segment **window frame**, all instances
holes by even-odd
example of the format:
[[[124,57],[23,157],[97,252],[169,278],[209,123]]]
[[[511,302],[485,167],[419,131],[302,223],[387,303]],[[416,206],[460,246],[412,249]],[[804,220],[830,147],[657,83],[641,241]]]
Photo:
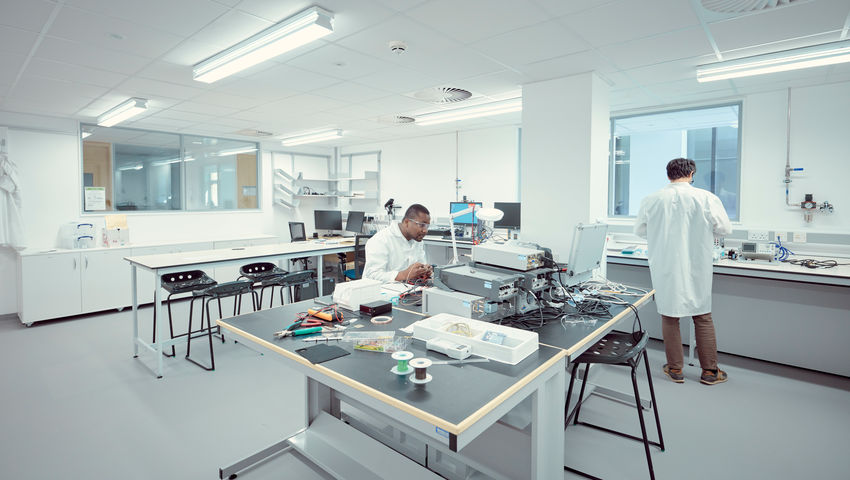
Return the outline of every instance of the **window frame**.
[[[92,123],[79,122],[77,134],[78,150],[78,167],[79,209],[81,217],[88,217],[121,214],[122,215],[163,215],[233,213],[237,212],[246,213],[263,211],[263,177],[262,173],[263,151],[261,142],[202,134],[182,133],[120,126],[110,127],[101,127]],[[114,186],[113,184],[113,206],[112,210],[85,211],[84,166],[84,148],[82,134],[84,127],[113,128],[149,133],[176,135],[179,140],[181,187],[180,209],[158,210],[115,210]],[[256,144],[257,194],[257,208],[246,208],[195,210],[187,209],[186,188],[186,166],[184,160],[186,155],[185,140],[186,136],[207,138]],[[111,173],[114,177],[114,158],[112,158]],[[112,155],[114,157],[114,148],[110,148]],[[111,141],[109,145],[115,145]]]
[[[740,223],[742,210],[741,191],[742,177],[741,179],[743,140],[743,98],[726,102],[716,103],[695,104],[665,109],[652,109],[622,114],[612,114],[609,120],[608,198],[607,211],[607,219],[615,221],[634,220],[637,215],[618,215],[614,213],[616,188],[615,168],[616,150],[615,121],[623,119],[661,114],[737,106],[738,139],[737,146],[737,188],[736,219],[731,223]],[[714,169],[712,169],[712,180],[715,175]]]

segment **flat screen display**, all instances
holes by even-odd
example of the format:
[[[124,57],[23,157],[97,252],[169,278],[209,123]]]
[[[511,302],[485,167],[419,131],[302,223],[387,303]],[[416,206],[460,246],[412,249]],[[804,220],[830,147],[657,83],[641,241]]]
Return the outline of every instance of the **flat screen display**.
[[[315,228],[318,230],[342,230],[342,219],[341,212],[337,210],[315,210],[314,213]]]
[[[502,219],[494,223],[494,227],[498,228],[517,229],[521,229],[521,203],[517,202],[494,202],[494,208],[502,211],[504,215]]]
[[[474,205],[476,210],[453,219],[454,224],[459,225],[477,225],[478,219],[477,211],[481,209],[484,204],[481,202],[450,202],[450,214],[462,211]]]
[[[349,211],[346,223],[346,231],[356,233],[362,233],[362,231],[364,220],[365,212],[359,211]]]

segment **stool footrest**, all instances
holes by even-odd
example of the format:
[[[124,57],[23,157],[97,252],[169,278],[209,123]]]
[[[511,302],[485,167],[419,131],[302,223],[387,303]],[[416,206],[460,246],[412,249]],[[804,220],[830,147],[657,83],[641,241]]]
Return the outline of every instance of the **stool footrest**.
[[[574,424],[581,425],[592,428],[612,434],[631,439],[638,441],[643,442],[643,438],[638,436],[633,435],[622,432],[605,427],[589,423],[582,421],[580,421]],[[664,449],[659,442],[648,440],[646,441],[651,445],[659,447],[663,452]]]

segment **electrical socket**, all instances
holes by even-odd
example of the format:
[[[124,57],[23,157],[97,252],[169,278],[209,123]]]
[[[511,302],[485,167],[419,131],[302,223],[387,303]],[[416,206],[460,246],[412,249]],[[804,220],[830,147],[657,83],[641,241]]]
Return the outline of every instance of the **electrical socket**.
[[[796,243],[804,243],[807,241],[805,232],[793,232],[793,242]]]
[[[776,232],[775,237],[779,242],[787,242],[788,240],[788,236],[787,232]]]
[[[763,241],[769,241],[769,232],[760,230],[748,230],[748,240]]]

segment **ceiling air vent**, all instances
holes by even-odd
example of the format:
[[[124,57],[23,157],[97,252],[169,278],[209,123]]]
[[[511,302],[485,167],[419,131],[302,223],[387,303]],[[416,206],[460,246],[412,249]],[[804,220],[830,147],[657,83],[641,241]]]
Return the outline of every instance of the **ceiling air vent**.
[[[455,87],[444,86],[440,87],[429,88],[413,93],[412,96],[417,99],[436,104],[449,104],[463,101],[471,97],[472,93],[470,91]]]
[[[245,129],[234,132],[234,134],[243,136],[262,137],[268,137],[273,136],[272,132],[263,131],[252,129]]]
[[[766,11],[795,4],[803,3],[811,0],[700,0],[700,2],[705,9],[712,12],[732,14],[737,13],[741,14],[746,13]]]
[[[415,119],[413,117],[398,115],[386,115],[378,118],[379,123],[397,125],[414,123]]]

